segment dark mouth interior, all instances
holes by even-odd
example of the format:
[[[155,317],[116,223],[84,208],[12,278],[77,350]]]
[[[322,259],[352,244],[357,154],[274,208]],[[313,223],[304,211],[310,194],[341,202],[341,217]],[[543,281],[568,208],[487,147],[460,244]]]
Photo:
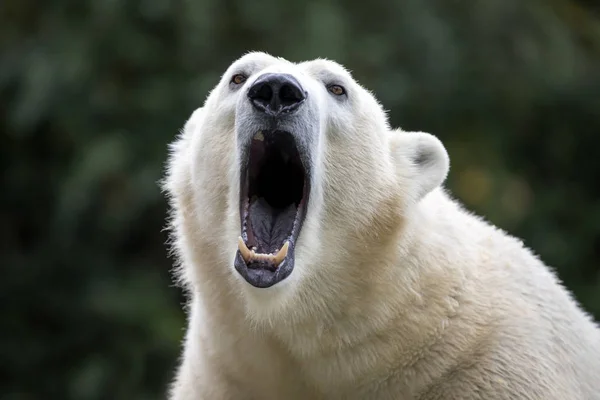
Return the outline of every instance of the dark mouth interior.
[[[277,131],[273,132],[262,131],[256,134],[251,143],[246,185],[246,211],[243,215],[243,235],[248,247],[257,253],[268,254],[276,254],[286,241],[290,240],[297,232],[299,211],[304,207],[306,175],[293,136],[286,132]]]

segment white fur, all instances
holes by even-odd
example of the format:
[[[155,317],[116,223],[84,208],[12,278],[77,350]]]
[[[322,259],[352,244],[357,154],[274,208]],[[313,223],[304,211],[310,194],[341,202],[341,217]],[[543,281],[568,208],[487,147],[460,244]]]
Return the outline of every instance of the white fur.
[[[517,240],[464,210],[440,188],[448,172],[449,158],[441,142],[427,133],[392,131],[378,102],[339,65],[324,59],[296,64],[261,53],[249,53],[233,64],[203,105],[192,116],[172,148],[165,185],[173,210],[171,223],[180,279],[189,292],[189,321],[182,360],[170,395],[172,400],[227,399],[281,400],[286,399],[502,399],[587,400],[600,398],[600,331],[557,280],[554,274]],[[239,186],[235,132],[236,108],[244,96],[229,89],[230,76],[241,68],[250,71],[249,82],[264,71],[292,73],[315,99],[321,129],[315,150],[317,163],[307,218],[297,244],[295,269],[287,279],[268,289],[258,289],[245,282],[232,267],[239,229]],[[332,78],[346,85],[348,101],[340,101],[329,94],[323,85]]]

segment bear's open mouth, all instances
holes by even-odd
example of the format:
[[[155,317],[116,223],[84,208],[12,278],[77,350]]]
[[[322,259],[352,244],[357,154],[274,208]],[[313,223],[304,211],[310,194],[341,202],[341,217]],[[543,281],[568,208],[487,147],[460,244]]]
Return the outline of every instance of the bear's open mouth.
[[[269,287],[287,277],[293,269],[295,244],[305,217],[310,188],[308,176],[292,134],[281,131],[259,131],[253,137],[250,145],[246,167],[241,172],[240,204],[241,220],[241,235],[238,241],[239,248],[236,258],[236,268],[248,282],[257,287]]]

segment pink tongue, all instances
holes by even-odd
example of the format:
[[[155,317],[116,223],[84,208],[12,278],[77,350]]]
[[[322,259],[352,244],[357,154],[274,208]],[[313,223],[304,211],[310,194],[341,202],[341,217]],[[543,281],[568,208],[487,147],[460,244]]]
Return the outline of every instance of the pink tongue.
[[[256,253],[276,253],[291,234],[296,214],[296,208],[292,203],[286,209],[275,209],[270,206],[264,198],[258,198],[250,203],[249,214],[249,227],[252,231],[253,235],[256,240]]]

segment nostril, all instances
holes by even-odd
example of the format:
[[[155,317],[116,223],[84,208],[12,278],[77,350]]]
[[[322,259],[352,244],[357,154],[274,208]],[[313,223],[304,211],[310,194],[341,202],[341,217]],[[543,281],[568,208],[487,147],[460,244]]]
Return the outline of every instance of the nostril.
[[[281,88],[279,92],[279,96],[283,106],[291,106],[297,103],[300,103],[305,98],[304,94],[300,88],[294,85],[285,84]]]
[[[271,102],[273,95],[273,89],[268,83],[263,83],[258,85],[254,85],[249,91],[248,96],[252,100],[267,104]]]

